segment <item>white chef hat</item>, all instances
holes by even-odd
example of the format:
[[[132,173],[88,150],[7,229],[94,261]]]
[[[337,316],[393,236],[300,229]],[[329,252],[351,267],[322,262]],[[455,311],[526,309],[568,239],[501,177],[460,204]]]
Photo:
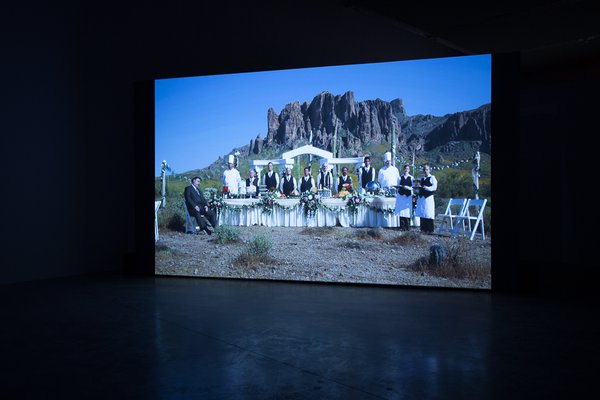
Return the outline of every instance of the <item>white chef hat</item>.
[[[392,160],[392,156],[391,152],[386,152],[384,155],[384,161],[390,161]]]
[[[234,155],[229,155],[228,158],[228,163],[232,163],[233,165],[234,161]]]

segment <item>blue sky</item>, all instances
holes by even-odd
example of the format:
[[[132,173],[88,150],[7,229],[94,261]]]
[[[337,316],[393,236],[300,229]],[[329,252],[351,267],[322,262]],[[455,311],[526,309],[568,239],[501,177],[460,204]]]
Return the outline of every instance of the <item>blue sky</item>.
[[[271,106],[278,114],[287,103],[297,101],[310,103],[314,97],[325,90],[337,96],[353,90],[356,101],[372,100],[378,98],[389,101],[399,98],[403,99],[407,115],[430,114],[438,116],[476,108],[491,101],[491,55],[474,56],[327,67],[155,80],[155,174],[160,176],[160,163],[165,159],[175,172],[183,172],[207,166],[220,156],[230,152],[232,148],[246,145],[259,134],[264,138],[267,130],[267,111]]]

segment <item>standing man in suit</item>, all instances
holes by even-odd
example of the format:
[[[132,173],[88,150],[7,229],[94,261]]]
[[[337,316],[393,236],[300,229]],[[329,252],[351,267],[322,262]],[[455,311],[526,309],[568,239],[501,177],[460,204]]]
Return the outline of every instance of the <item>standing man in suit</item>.
[[[186,206],[188,213],[196,219],[201,231],[205,231],[208,235],[212,234],[212,229],[217,226],[217,218],[213,211],[208,208],[208,205],[199,187],[200,177],[193,177],[191,185],[186,187],[184,191],[184,195]],[[207,220],[212,225],[207,224]],[[205,219],[201,217],[205,215]]]

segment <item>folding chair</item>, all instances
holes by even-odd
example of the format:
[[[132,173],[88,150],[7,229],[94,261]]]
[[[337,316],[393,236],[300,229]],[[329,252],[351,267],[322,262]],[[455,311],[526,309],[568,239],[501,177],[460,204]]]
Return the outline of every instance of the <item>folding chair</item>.
[[[160,207],[162,203],[162,201],[155,201],[155,217],[154,221],[155,233],[155,242],[159,240],[158,222],[157,218],[157,214]]]
[[[470,234],[470,241],[478,234],[482,240],[485,240],[484,220],[483,219],[485,206],[487,202],[487,199],[469,199],[466,204],[464,213],[456,218],[456,224],[453,231],[454,236],[462,234]],[[481,233],[476,232],[479,226],[481,226]],[[473,207],[475,212],[471,215],[471,207]],[[462,224],[459,227],[459,222]]]
[[[184,210],[185,214],[185,233],[193,233],[195,234],[199,228],[195,219],[191,217],[186,207],[185,200],[182,202],[182,206]]]
[[[452,233],[454,229],[454,225],[453,220],[459,216],[463,215],[467,203],[467,199],[454,199],[450,198],[448,202],[445,212],[442,214],[438,214],[436,218],[441,218],[437,231],[438,234],[445,232]],[[464,226],[464,221],[462,223]]]

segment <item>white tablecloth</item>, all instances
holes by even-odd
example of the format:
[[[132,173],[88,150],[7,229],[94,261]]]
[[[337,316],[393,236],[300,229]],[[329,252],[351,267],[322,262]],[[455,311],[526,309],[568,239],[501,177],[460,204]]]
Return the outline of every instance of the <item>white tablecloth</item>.
[[[271,213],[265,213],[261,206],[251,207],[260,201],[256,199],[229,199],[224,201],[228,207],[223,209],[219,215],[219,224],[242,226],[260,225],[271,226],[310,227],[335,226],[340,225],[344,227],[352,226],[357,227],[399,227],[399,218],[388,212],[383,213],[378,210],[393,210],[395,203],[395,198],[382,198],[376,197],[365,200],[370,205],[376,209],[366,206],[359,206],[357,213],[353,215],[346,207],[346,200],[335,198],[326,198],[321,202],[329,208],[320,207],[314,216],[305,216],[302,208],[299,204],[299,199],[277,199],[276,203],[289,209],[284,209],[275,205]]]

